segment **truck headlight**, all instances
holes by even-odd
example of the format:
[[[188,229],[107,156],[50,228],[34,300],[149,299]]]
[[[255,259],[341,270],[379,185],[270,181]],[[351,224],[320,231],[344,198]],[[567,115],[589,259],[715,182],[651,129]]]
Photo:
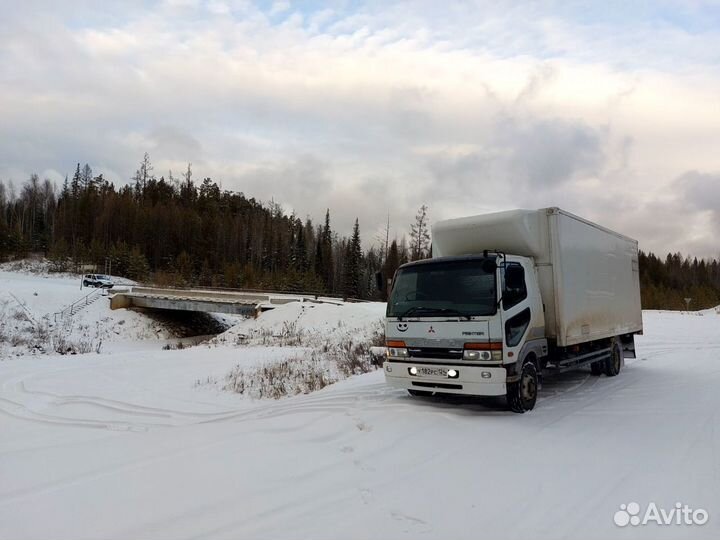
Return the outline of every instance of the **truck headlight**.
[[[463,355],[463,359],[473,361],[491,361],[491,351],[471,350],[465,349]]]
[[[409,355],[407,348],[387,348],[387,358],[407,358]]]
[[[467,343],[464,345],[463,358],[464,360],[475,361],[493,361],[502,362],[502,343],[498,342],[485,343]]]
[[[409,357],[408,350],[404,341],[390,340],[386,342],[386,354],[388,358],[405,358]]]

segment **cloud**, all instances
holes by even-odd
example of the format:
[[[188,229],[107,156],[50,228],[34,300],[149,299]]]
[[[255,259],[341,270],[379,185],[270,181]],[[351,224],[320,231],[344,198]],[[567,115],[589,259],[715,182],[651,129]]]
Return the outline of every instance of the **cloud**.
[[[713,180],[686,177],[687,189],[675,180],[690,170],[719,171],[720,78],[714,44],[720,45],[720,31],[709,23],[717,13],[704,2],[692,8],[665,2],[654,11],[634,4],[623,8],[623,18],[612,18],[612,11],[566,5],[483,1],[440,5],[434,2],[332,3],[318,11],[302,4],[255,5],[238,0],[180,1],[149,4],[138,1],[100,9],[92,2],[77,2],[78,19],[55,3],[32,0],[9,7],[0,27],[0,178],[21,181],[37,170],[61,177],[81,160],[115,181],[128,181],[145,151],[150,153],[157,173],[182,171],[192,161],[196,176],[211,176],[223,185],[320,219],[329,206],[337,229],[347,234],[358,215],[366,240],[383,227],[389,211],[395,234],[404,235],[419,204],[429,203],[432,219],[517,207],[558,205],[639,238],[643,247],[657,251],[695,249],[699,255],[715,254],[714,231],[707,227],[715,210],[697,205],[714,199],[697,195],[713,187]],[[694,209],[704,217],[691,225],[676,217]]]
[[[285,12],[290,9],[290,2],[286,1],[276,1],[272,3],[269,13],[271,16],[280,14]]]
[[[150,134],[148,145],[152,154],[163,156],[167,159],[173,161],[182,161],[197,162],[202,159],[203,152],[201,143],[192,135],[177,127],[161,125],[154,129]]]
[[[453,200],[457,202],[446,217],[453,212],[473,213],[473,206],[479,212],[506,207],[526,207],[561,204],[557,200],[569,184],[599,177],[607,161],[604,152],[607,134],[604,130],[591,128],[582,122],[553,119],[518,118],[503,114],[495,120],[493,129],[479,135],[474,144],[440,149],[428,154],[427,165],[433,176],[425,196],[427,200]]]
[[[720,172],[716,173],[705,173],[697,171],[688,171],[679,177],[676,181],[678,189],[684,192],[685,198],[694,209],[702,211],[711,211],[720,217]]]

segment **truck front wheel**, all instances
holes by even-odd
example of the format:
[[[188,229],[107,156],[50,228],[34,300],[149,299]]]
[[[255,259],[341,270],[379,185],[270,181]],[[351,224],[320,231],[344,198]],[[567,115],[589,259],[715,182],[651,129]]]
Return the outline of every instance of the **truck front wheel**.
[[[618,339],[612,341],[611,352],[611,356],[605,361],[604,372],[606,375],[610,377],[618,375],[622,367],[623,361],[623,354],[622,347]]]
[[[507,400],[509,409],[514,412],[518,413],[522,413],[533,409],[536,403],[538,387],[538,379],[537,370],[533,362],[526,362],[522,368],[519,381],[509,384],[507,388]]]

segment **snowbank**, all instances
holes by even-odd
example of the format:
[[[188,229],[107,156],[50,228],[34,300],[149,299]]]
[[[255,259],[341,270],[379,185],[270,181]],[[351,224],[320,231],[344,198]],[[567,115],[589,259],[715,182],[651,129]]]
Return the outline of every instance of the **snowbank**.
[[[238,364],[225,377],[223,381],[211,381],[224,389],[258,398],[276,398],[319,390],[351,375],[369,372],[377,368],[377,359],[372,353],[373,347],[384,342],[383,318],[385,311],[385,303],[348,303],[332,304],[305,302],[294,302],[263,313],[256,319],[249,319],[241,322],[213,340],[218,345],[289,347],[296,349],[296,353],[290,358],[273,363],[249,367],[245,364]]]
[[[318,339],[324,342],[338,343],[349,340],[372,340],[378,333],[383,331],[382,322],[385,314],[386,304],[378,302],[330,304],[307,302],[293,302],[263,313],[256,319],[248,319],[241,322],[216,338],[217,342],[229,342],[242,343],[260,340],[266,342],[274,340],[279,342],[296,337],[301,343],[311,345],[316,344]]]

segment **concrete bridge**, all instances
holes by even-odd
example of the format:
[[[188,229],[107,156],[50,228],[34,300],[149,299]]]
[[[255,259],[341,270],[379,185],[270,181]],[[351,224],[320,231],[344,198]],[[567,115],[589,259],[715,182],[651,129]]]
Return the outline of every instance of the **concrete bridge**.
[[[195,311],[236,314],[250,316],[255,316],[262,312],[290,302],[301,302],[342,303],[341,299],[306,295],[285,294],[199,289],[179,289],[133,286],[133,287],[113,289],[110,292],[110,309],[119,309],[136,307],[169,310]]]

